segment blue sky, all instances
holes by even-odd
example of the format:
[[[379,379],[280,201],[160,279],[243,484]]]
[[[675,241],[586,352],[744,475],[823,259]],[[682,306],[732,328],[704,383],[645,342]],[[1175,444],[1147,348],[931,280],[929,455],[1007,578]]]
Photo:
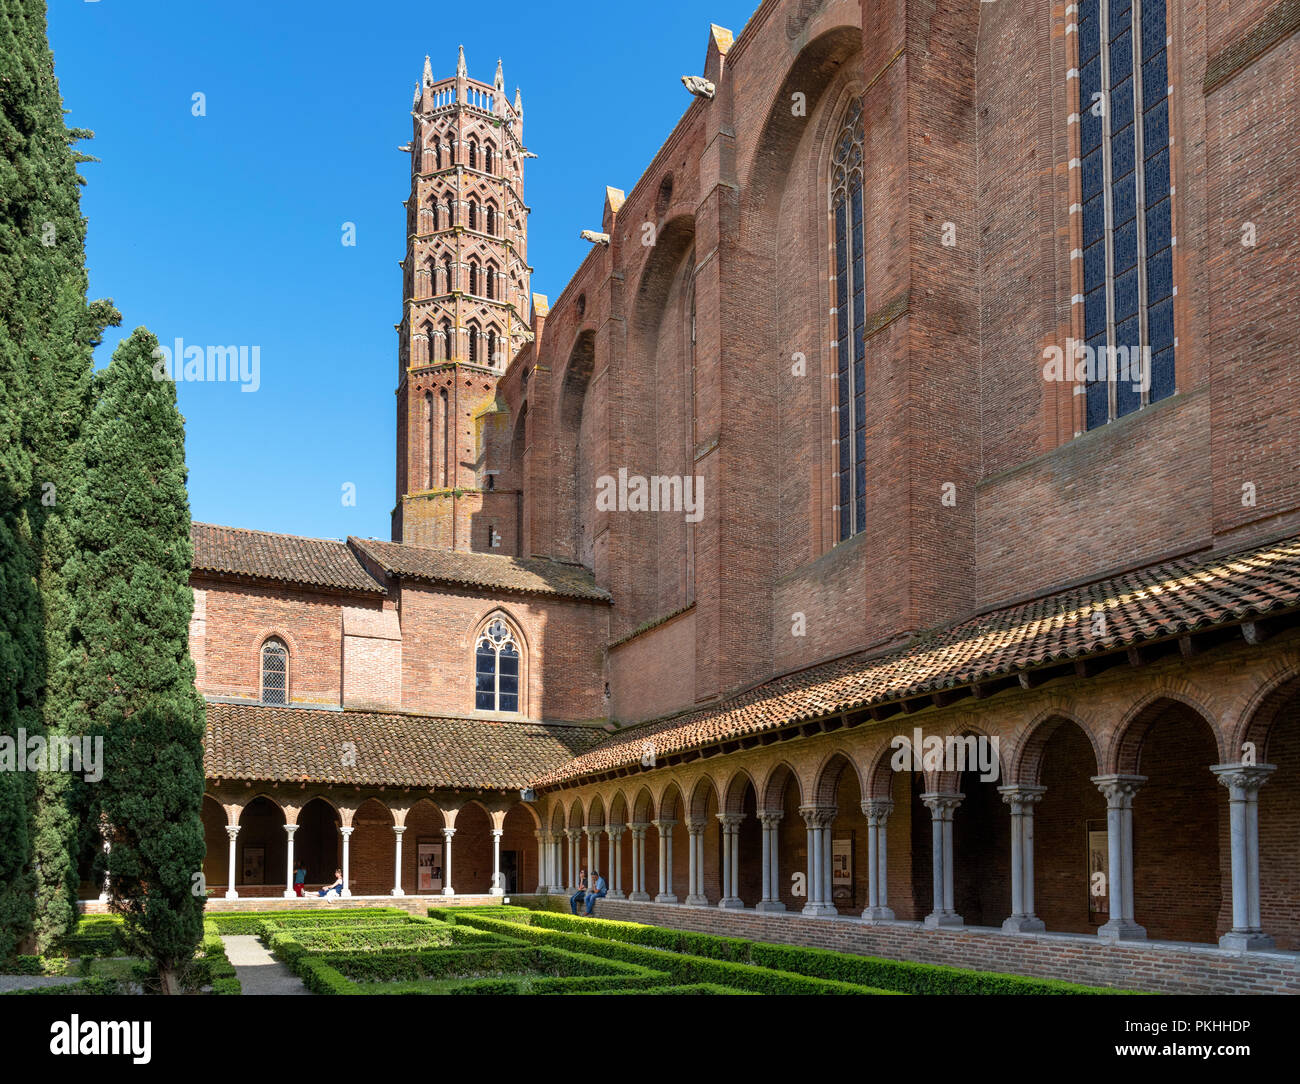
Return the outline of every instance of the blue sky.
[[[389,536],[394,490],[395,386],[405,199],[409,190],[409,159],[395,149],[411,138],[410,101],[427,52],[437,78],[454,73],[458,44],[464,44],[470,77],[490,82],[502,57],[508,94],[523,90],[526,146],[539,154],[525,174],[534,291],[555,298],[588,250],[578,230],[599,227],[606,184],[629,191],[690,101],[678,77],[701,72],[710,21],[740,32],[758,0],[615,5],[592,2],[444,5],[266,0],[49,0],[50,38],[69,125],[97,133],[82,148],[102,161],[82,165],[91,297],[113,297],[124,318],[95,354],[102,367],[120,338],[144,324],[165,343],[260,346],[260,388],[249,394],[234,383],[178,383],[186,423],[191,509],[196,520],[321,537]],[[344,222],[356,224],[356,247],[341,244]],[[356,506],[342,504],[343,483],[356,486]],[[192,115],[194,93],[205,95],[206,116]]]

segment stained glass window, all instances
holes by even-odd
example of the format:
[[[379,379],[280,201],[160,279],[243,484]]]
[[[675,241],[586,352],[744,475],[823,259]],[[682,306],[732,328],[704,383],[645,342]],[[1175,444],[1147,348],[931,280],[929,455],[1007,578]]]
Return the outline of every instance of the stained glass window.
[[[476,648],[476,710],[488,711],[517,712],[519,708],[520,655],[518,646],[510,629],[502,619],[496,618],[489,623],[480,635]]]

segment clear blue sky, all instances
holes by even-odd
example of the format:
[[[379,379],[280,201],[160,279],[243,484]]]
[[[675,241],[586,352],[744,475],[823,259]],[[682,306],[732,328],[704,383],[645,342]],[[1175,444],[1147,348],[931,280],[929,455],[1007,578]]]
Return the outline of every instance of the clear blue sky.
[[[630,190],[690,101],[678,77],[702,72],[710,21],[739,32],[759,0],[614,4],[594,2],[441,5],[331,0],[50,0],[50,38],[69,125],[97,133],[81,147],[102,161],[82,165],[91,297],[112,297],[124,316],[95,355],[102,367],[121,337],[144,324],[164,343],[261,346],[261,385],[253,394],[232,383],[178,383],[186,424],[191,508],[196,520],[321,537],[389,536],[393,499],[397,335],[409,160],[395,149],[411,138],[410,101],[427,52],[436,77],[454,74],[458,44],[464,44],[470,77],[490,83],[501,56],[508,94],[523,90],[526,145],[541,156],[525,169],[534,292],[556,297],[587,251],[577,232],[599,227],[606,184]],[[356,247],[341,245],[343,222],[356,223]],[[344,482],[356,485],[356,507],[341,503]],[[206,95],[206,117],[192,116],[194,93]]]

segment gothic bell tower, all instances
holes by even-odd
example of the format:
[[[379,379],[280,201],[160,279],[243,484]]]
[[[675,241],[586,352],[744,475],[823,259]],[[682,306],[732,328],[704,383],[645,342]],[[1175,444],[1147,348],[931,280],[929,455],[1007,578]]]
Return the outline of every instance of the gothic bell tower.
[[[394,540],[461,550],[479,550],[515,554],[517,498],[497,486],[507,416],[497,397],[497,381],[523,344],[531,339],[530,268],[527,263],[527,209],[523,199],[522,99],[517,88],[513,103],[506,97],[500,60],[492,85],[469,79],[461,46],[455,77],[434,80],[428,56],[412,103],[411,190],[406,204],[407,222],[397,395],[397,472],[393,530]]]

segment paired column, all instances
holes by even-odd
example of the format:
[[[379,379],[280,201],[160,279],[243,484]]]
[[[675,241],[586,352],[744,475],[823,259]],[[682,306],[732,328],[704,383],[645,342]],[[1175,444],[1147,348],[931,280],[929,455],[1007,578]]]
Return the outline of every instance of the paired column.
[[[227,825],[226,830],[229,842],[228,857],[228,885],[225,894],[225,899],[239,899],[236,887],[237,868],[236,859],[236,840],[240,829],[240,825]]]
[[[443,870],[444,876],[444,885],[442,889],[442,895],[451,896],[455,894],[452,878],[452,838],[457,830],[453,827],[443,827],[442,832],[444,840]]]
[[[550,845],[551,861],[550,886],[552,891],[563,892],[565,883],[564,877],[563,846],[562,839],[568,842],[562,831],[557,833],[552,833]]]
[[[340,826],[339,830],[342,837],[342,865],[343,885],[341,893],[342,897],[351,897],[352,893],[350,889],[350,837],[354,830],[353,826]]]
[[[739,827],[744,818],[742,813],[717,814],[721,826],[722,842],[722,896],[718,904],[719,908],[734,909],[745,907],[743,901],[739,896]]]
[[[400,897],[405,895],[402,885],[402,839],[405,829],[405,825],[394,825],[393,830],[395,838],[395,875],[394,886],[390,893],[395,897]]]
[[[929,792],[921,795],[921,799],[932,814],[932,840],[933,910],[924,920],[924,925],[931,928],[949,928],[963,926],[964,920],[955,912],[953,881],[954,858],[953,837],[953,819],[956,808],[964,798],[965,794]]]
[[[1233,926],[1219,941],[1221,947],[1239,950],[1275,948],[1274,939],[1263,931],[1261,922],[1258,826],[1258,791],[1277,766],[1265,764],[1220,764],[1210,769],[1230,793],[1230,826]]]
[[[868,905],[862,915],[863,922],[868,924],[895,921],[895,913],[888,905],[887,864],[887,823],[895,805],[891,799],[876,798],[863,801],[860,806],[868,822]]]
[[[762,828],[761,865],[761,897],[755,908],[759,911],[785,911],[785,905],[780,900],[779,865],[779,828],[784,812],[768,810],[757,813]]]
[[[659,863],[658,892],[654,898],[655,903],[678,904],[678,898],[673,892],[672,880],[673,870],[673,829],[677,822],[671,819],[661,819],[653,822],[659,833],[659,844],[658,855]]]
[[[622,889],[621,876],[621,838],[624,831],[624,825],[620,824],[607,828],[608,844],[607,852],[609,856],[609,871],[606,878],[608,886],[607,897],[611,899],[624,899],[625,895]]]
[[[645,867],[646,835],[649,823],[631,823],[633,858],[632,866],[633,876],[632,892],[628,898],[633,901],[644,902],[652,899],[646,888],[646,872]]]
[[[811,916],[833,916],[838,913],[832,902],[831,875],[831,855],[832,825],[838,810],[832,806],[802,806],[799,810],[804,819],[807,832],[807,902],[802,910],[803,914]]]
[[[582,828],[587,840],[587,859],[586,866],[588,878],[588,888],[590,889],[594,881],[593,872],[600,864],[599,846],[600,836],[604,829],[603,825],[597,826],[587,826]]]
[[[1132,834],[1132,805],[1134,796],[1147,777],[1136,775],[1115,774],[1093,777],[1092,781],[1107,799],[1108,856],[1107,888],[1109,920],[1096,931],[1102,940],[1140,940],[1146,938],[1146,931],[1134,919],[1134,888]]]
[[[284,824],[287,838],[286,871],[286,886],[283,894],[283,898],[294,898],[296,894],[293,888],[294,862],[294,838],[298,825]]]
[[[706,821],[687,821],[689,855],[688,878],[688,893],[684,902],[686,906],[708,906],[708,900],[703,890],[704,878],[703,844]]]
[[[568,840],[569,858],[569,882],[566,888],[570,894],[577,891],[578,872],[580,865],[580,848],[583,829],[579,828],[571,828],[564,830]]]
[[[1033,809],[1046,792],[1046,787],[1038,785],[1014,784],[997,788],[1011,810],[1011,873],[1012,915],[1005,920],[1001,928],[1008,932],[1043,932],[1046,924],[1035,915],[1034,888],[1033,825]]]
[[[550,852],[550,835],[545,831],[538,829],[535,833],[538,849],[538,884],[536,890],[537,894],[547,894],[551,882],[549,874]]]
[[[493,843],[493,870],[489,895],[501,896],[505,894],[504,878],[500,866],[500,845],[504,830],[500,828],[493,828],[491,832]]]

